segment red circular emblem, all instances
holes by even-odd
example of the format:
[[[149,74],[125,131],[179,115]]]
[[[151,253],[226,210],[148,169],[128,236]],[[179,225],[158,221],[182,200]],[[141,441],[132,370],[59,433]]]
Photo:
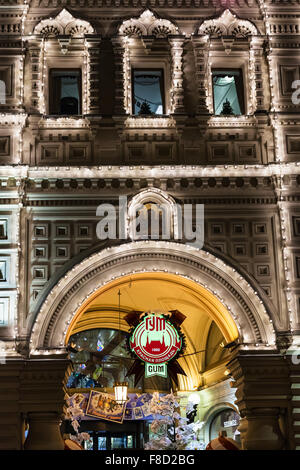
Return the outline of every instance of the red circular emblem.
[[[155,364],[160,364],[168,362],[175,357],[182,347],[182,340],[173,324],[162,315],[152,314],[147,314],[139,324],[134,329],[130,337],[129,344],[132,351],[144,362]]]

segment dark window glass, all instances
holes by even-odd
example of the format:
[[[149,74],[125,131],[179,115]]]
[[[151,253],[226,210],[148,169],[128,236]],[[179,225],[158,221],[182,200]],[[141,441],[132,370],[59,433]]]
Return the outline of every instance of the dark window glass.
[[[221,69],[219,70],[212,70],[214,104],[214,115],[239,115],[244,114],[244,92],[242,71],[238,69],[232,70]]]
[[[164,108],[164,84],[163,71],[162,69],[154,70],[148,70],[134,69],[132,73],[133,93],[133,114],[138,115],[160,115],[165,113]]]
[[[50,70],[49,104],[49,113],[59,115],[76,115],[81,114],[81,70],[78,69],[74,70],[59,70]]]

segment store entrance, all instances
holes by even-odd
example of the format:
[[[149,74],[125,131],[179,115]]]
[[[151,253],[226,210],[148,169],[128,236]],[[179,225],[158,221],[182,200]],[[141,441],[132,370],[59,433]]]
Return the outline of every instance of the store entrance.
[[[143,439],[148,438],[148,424],[144,420],[134,421],[135,420],[129,421],[124,420],[122,424],[119,424],[107,421],[100,420],[91,420],[87,419],[80,422],[79,432],[89,433],[90,438],[83,442],[84,449],[98,451],[125,449],[143,449],[145,440]],[[62,423],[62,433],[74,435],[74,430],[69,420],[67,420]]]
[[[114,432],[108,432],[94,431],[89,433],[90,435],[90,440],[85,442],[85,450],[108,450],[127,449],[131,449],[136,448],[137,437],[136,433]]]

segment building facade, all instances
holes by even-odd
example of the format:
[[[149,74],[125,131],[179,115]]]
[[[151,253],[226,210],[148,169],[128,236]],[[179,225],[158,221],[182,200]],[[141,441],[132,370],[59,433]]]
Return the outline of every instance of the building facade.
[[[229,407],[239,413],[241,440],[244,449],[295,449],[300,447],[299,421],[300,267],[300,126],[298,89],[300,84],[300,0],[9,0],[0,2],[0,321],[1,357],[0,446],[4,449],[63,448],[60,425],[70,364],[66,347],[72,335],[95,328],[128,331],[122,316],[132,310],[180,310],[186,317],[187,356],[179,360],[187,376],[179,377],[178,393],[199,394],[198,417],[209,425],[216,413]],[[171,236],[136,241],[129,228],[140,204],[148,208],[165,204]],[[179,234],[176,208],[204,204],[204,247],[198,247]],[[104,215],[97,207],[109,203],[121,221],[120,195],[125,213],[123,232],[119,223],[115,235],[101,240],[96,226]],[[121,325],[117,321],[118,289],[121,293]],[[205,443],[212,437],[205,427],[202,436]],[[30,426],[26,443],[24,425]]]

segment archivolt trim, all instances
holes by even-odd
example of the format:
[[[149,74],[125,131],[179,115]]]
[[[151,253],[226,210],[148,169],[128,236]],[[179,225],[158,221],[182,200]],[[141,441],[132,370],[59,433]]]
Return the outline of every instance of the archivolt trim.
[[[198,34],[203,35],[208,35],[213,37],[230,36],[237,38],[246,38],[253,35],[258,35],[258,31],[254,24],[247,20],[243,20],[236,17],[236,15],[232,14],[230,10],[226,9],[218,18],[207,20],[202,23],[198,31]]]
[[[209,291],[220,300],[230,313],[239,330],[240,338],[245,348],[249,349],[257,347],[275,348],[275,333],[269,317],[261,299],[246,279],[241,276],[237,271],[210,253],[179,243],[156,241],[138,241],[107,248],[85,259],[66,273],[51,291],[42,305],[32,329],[30,343],[31,351],[50,348],[63,348],[68,327],[76,313],[88,298],[101,287],[108,284],[113,280],[129,274],[143,272],[166,272],[177,275],[195,282]]]
[[[149,36],[153,36],[157,38],[163,38],[167,37],[171,35],[179,35],[178,28],[170,21],[166,19],[157,18],[148,8],[137,18],[132,18],[123,22],[119,29],[119,34],[125,36],[134,37]]]
[[[41,35],[44,37],[55,37],[61,35],[69,35],[73,37],[83,37],[87,34],[92,34],[96,32],[89,22],[82,20],[78,18],[74,18],[68,10],[64,9],[54,18],[45,19],[41,21],[35,26],[34,30],[34,34]]]

